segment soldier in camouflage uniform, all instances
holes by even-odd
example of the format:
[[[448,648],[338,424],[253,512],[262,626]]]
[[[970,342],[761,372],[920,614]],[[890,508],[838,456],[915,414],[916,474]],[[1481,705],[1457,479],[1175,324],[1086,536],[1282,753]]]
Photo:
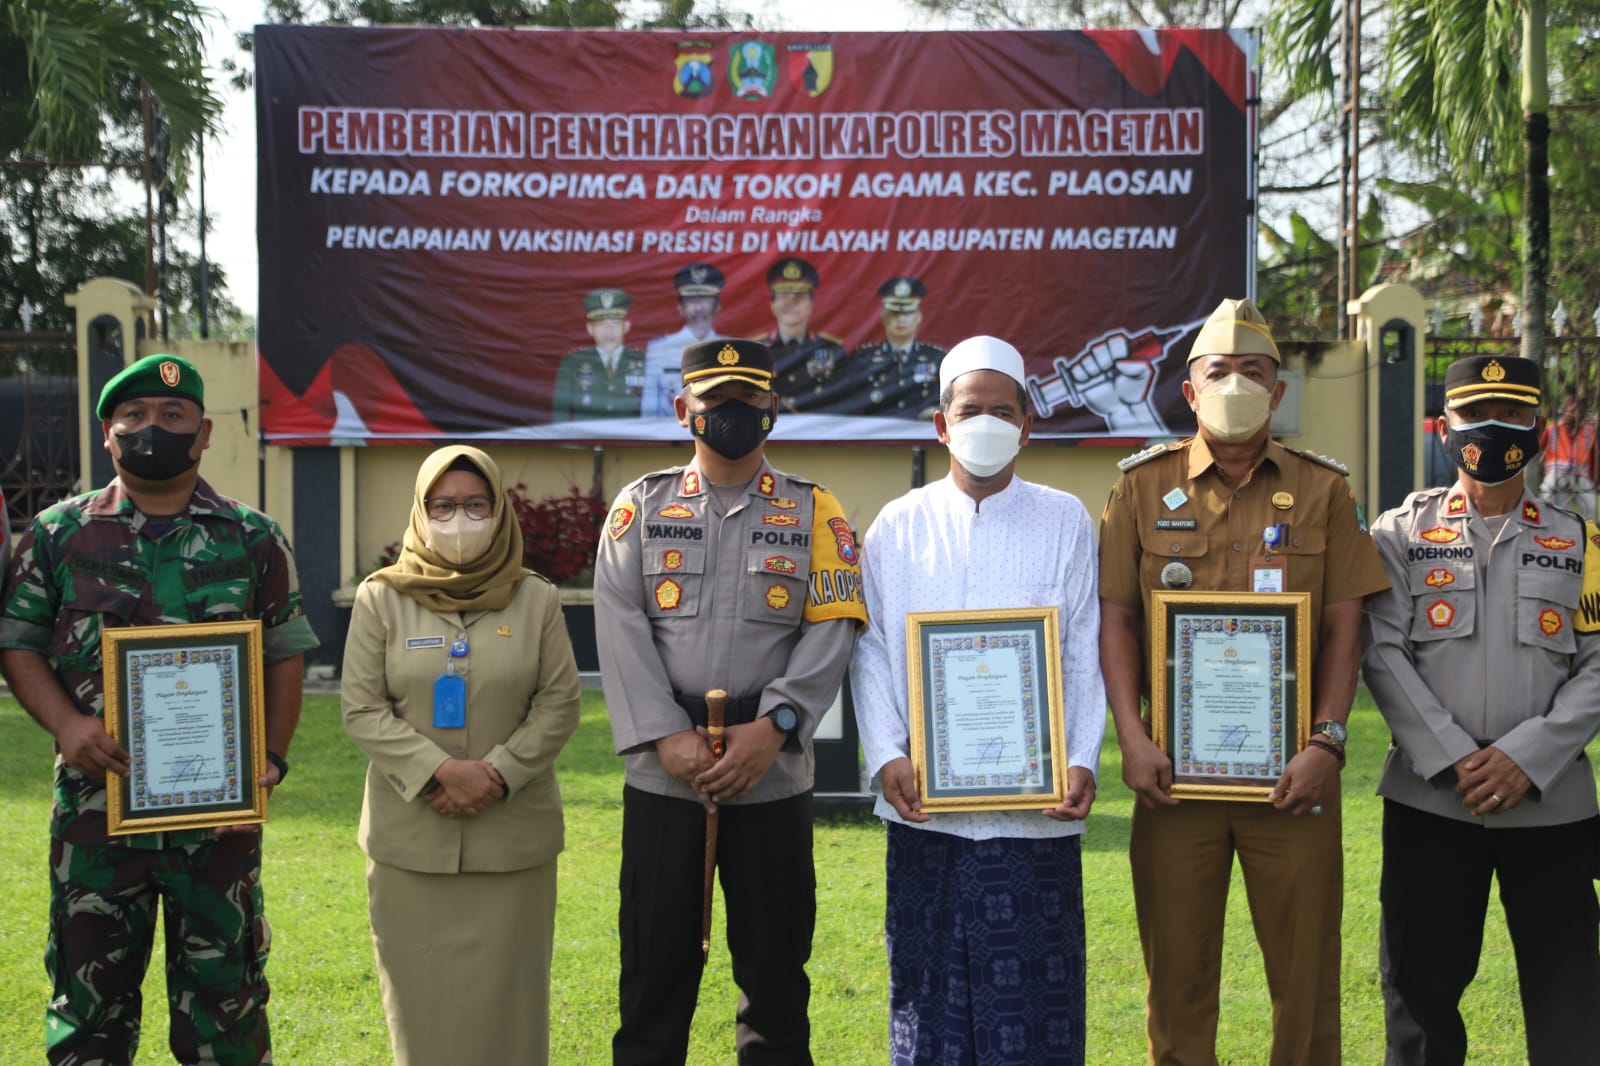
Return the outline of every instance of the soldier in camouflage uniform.
[[[51,823],[51,906],[46,963],[54,990],[46,1012],[48,1061],[61,1064],[130,1063],[136,1055],[140,1025],[140,989],[152,947],[157,899],[164,913],[172,1052],[180,1063],[270,1063],[265,964],[271,936],[262,910],[260,832],[253,826],[107,836],[105,772],[129,773],[129,756],[103,728],[101,627],[192,623],[259,618],[264,622],[266,771],[259,784],[270,789],[287,774],[286,752],[300,713],[302,653],[318,644],[303,615],[293,557],[280,529],[269,517],[218,494],[198,476],[199,455],[210,444],[200,376],[186,360],[152,355],[107,382],[96,409],[118,476],[105,488],[47,507],[23,533],[10,568],[0,618],[0,668],[23,706],[56,739],[55,800]]]

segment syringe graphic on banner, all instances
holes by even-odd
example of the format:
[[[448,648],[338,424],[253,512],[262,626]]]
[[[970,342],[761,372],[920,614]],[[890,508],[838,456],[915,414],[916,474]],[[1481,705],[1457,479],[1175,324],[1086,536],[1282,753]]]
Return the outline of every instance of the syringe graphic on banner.
[[[1200,321],[1168,329],[1147,327],[1136,333],[1120,329],[1101,335],[1072,357],[1057,357],[1053,362],[1056,373],[1045,378],[1029,375],[1026,385],[1038,418],[1046,419],[1063,407],[1086,408],[1105,419],[1109,432],[1134,436],[1159,436],[1170,432],[1151,401],[1159,367],[1174,343],[1204,323]]]

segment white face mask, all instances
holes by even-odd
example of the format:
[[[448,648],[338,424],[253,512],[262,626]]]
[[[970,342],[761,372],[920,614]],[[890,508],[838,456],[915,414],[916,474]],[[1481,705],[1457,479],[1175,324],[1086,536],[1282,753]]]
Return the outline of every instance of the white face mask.
[[[449,520],[441,521],[428,519],[429,534],[426,547],[457,568],[481,557],[494,539],[496,523],[488,518],[477,520],[468,516],[464,509],[458,509]]]
[[[1206,385],[1198,394],[1197,420],[1218,440],[1227,443],[1240,443],[1252,437],[1270,419],[1272,392],[1238,372]]]
[[[969,473],[978,477],[988,477],[998,472],[1014,460],[1020,450],[1021,428],[991,415],[980,415],[957,422],[947,422],[949,438],[948,449],[953,457]]]

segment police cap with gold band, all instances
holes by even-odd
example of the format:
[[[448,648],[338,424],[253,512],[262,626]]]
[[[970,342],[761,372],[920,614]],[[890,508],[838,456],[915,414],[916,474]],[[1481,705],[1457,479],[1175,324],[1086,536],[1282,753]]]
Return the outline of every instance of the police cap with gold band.
[[[1541,400],[1542,371],[1538,361],[1520,357],[1474,356],[1458,359],[1447,368],[1445,379],[1445,405],[1447,409],[1454,409],[1474,402],[1493,399],[1506,400],[1536,407]]]
[[[1276,363],[1281,363],[1281,357],[1265,318],[1251,299],[1224,299],[1203,325],[1190,351],[1187,362],[1206,356],[1221,355],[1249,355],[1256,354],[1268,356]]]
[[[97,418],[103,421],[110,419],[117,404],[128,400],[153,397],[188,399],[204,409],[204,386],[202,378],[193,364],[183,358],[167,354],[157,354],[143,358],[127,367],[108,381],[102,390],[95,409]]]
[[[592,291],[585,296],[584,304],[587,318],[593,320],[623,318],[627,317],[632,298],[623,290],[614,288],[603,288]]]
[[[819,285],[820,279],[815,267],[806,260],[796,257],[787,257],[778,261],[769,270],[766,277],[768,287],[774,293],[810,293]]]
[[[768,346],[755,341],[732,339],[712,339],[691,344],[683,350],[681,369],[685,388],[695,396],[700,396],[720,384],[731,381],[747,383],[765,390],[772,390],[773,362]]]
[[[718,296],[725,284],[725,277],[717,267],[694,261],[676,272],[672,280],[680,298],[689,297]]]
[[[892,313],[909,313],[917,310],[921,299],[926,296],[926,288],[917,278],[906,276],[890,278],[876,293],[881,297],[884,309]]]

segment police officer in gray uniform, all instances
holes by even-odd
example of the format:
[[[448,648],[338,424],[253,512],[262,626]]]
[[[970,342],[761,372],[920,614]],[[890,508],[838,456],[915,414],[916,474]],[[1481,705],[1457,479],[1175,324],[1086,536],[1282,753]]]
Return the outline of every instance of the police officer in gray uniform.
[[[1477,969],[1491,877],[1497,881],[1517,962],[1530,1064],[1552,1066],[1594,1061],[1600,1050],[1600,959],[1594,884],[1600,827],[1593,773],[1584,748],[1600,728],[1600,554],[1594,526],[1533,496],[1524,483],[1524,467],[1539,451],[1540,365],[1518,357],[1474,357],[1456,361],[1447,372],[1442,442],[1460,474],[1454,485],[1413,494],[1371,527],[1393,587],[1367,600],[1364,675],[1394,736],[1377,791],[1384,797],[1380,952],[1389,1066],[1462,1064],[1468,1042],[1457,1004]]]
[[[778,414],[770,351],[757,341],[709,340],[687,347],[682,362],[684,390],[674,402],[678,420],[694,437],[692,463],[644,476],[617,495],[602,537],[594,576],[599,657],[616,750],[626,761],[619,931],[621,940],[620,1026],[613,1040],[613,1063],[683,1063],[704,960],[700,940],[706,808],[719,809],[718,849],[733,972],[742,994],[736,1022],[740,1064],[810,1064],[806,972],[816,912],[811,829],[812,735],[839,688],[865,608],[854,536],[836,498],[809,480],[774,470],[764,458],[764,442]],[[706,692],[729,692],[725,754],[716,761],[706,735]]]

